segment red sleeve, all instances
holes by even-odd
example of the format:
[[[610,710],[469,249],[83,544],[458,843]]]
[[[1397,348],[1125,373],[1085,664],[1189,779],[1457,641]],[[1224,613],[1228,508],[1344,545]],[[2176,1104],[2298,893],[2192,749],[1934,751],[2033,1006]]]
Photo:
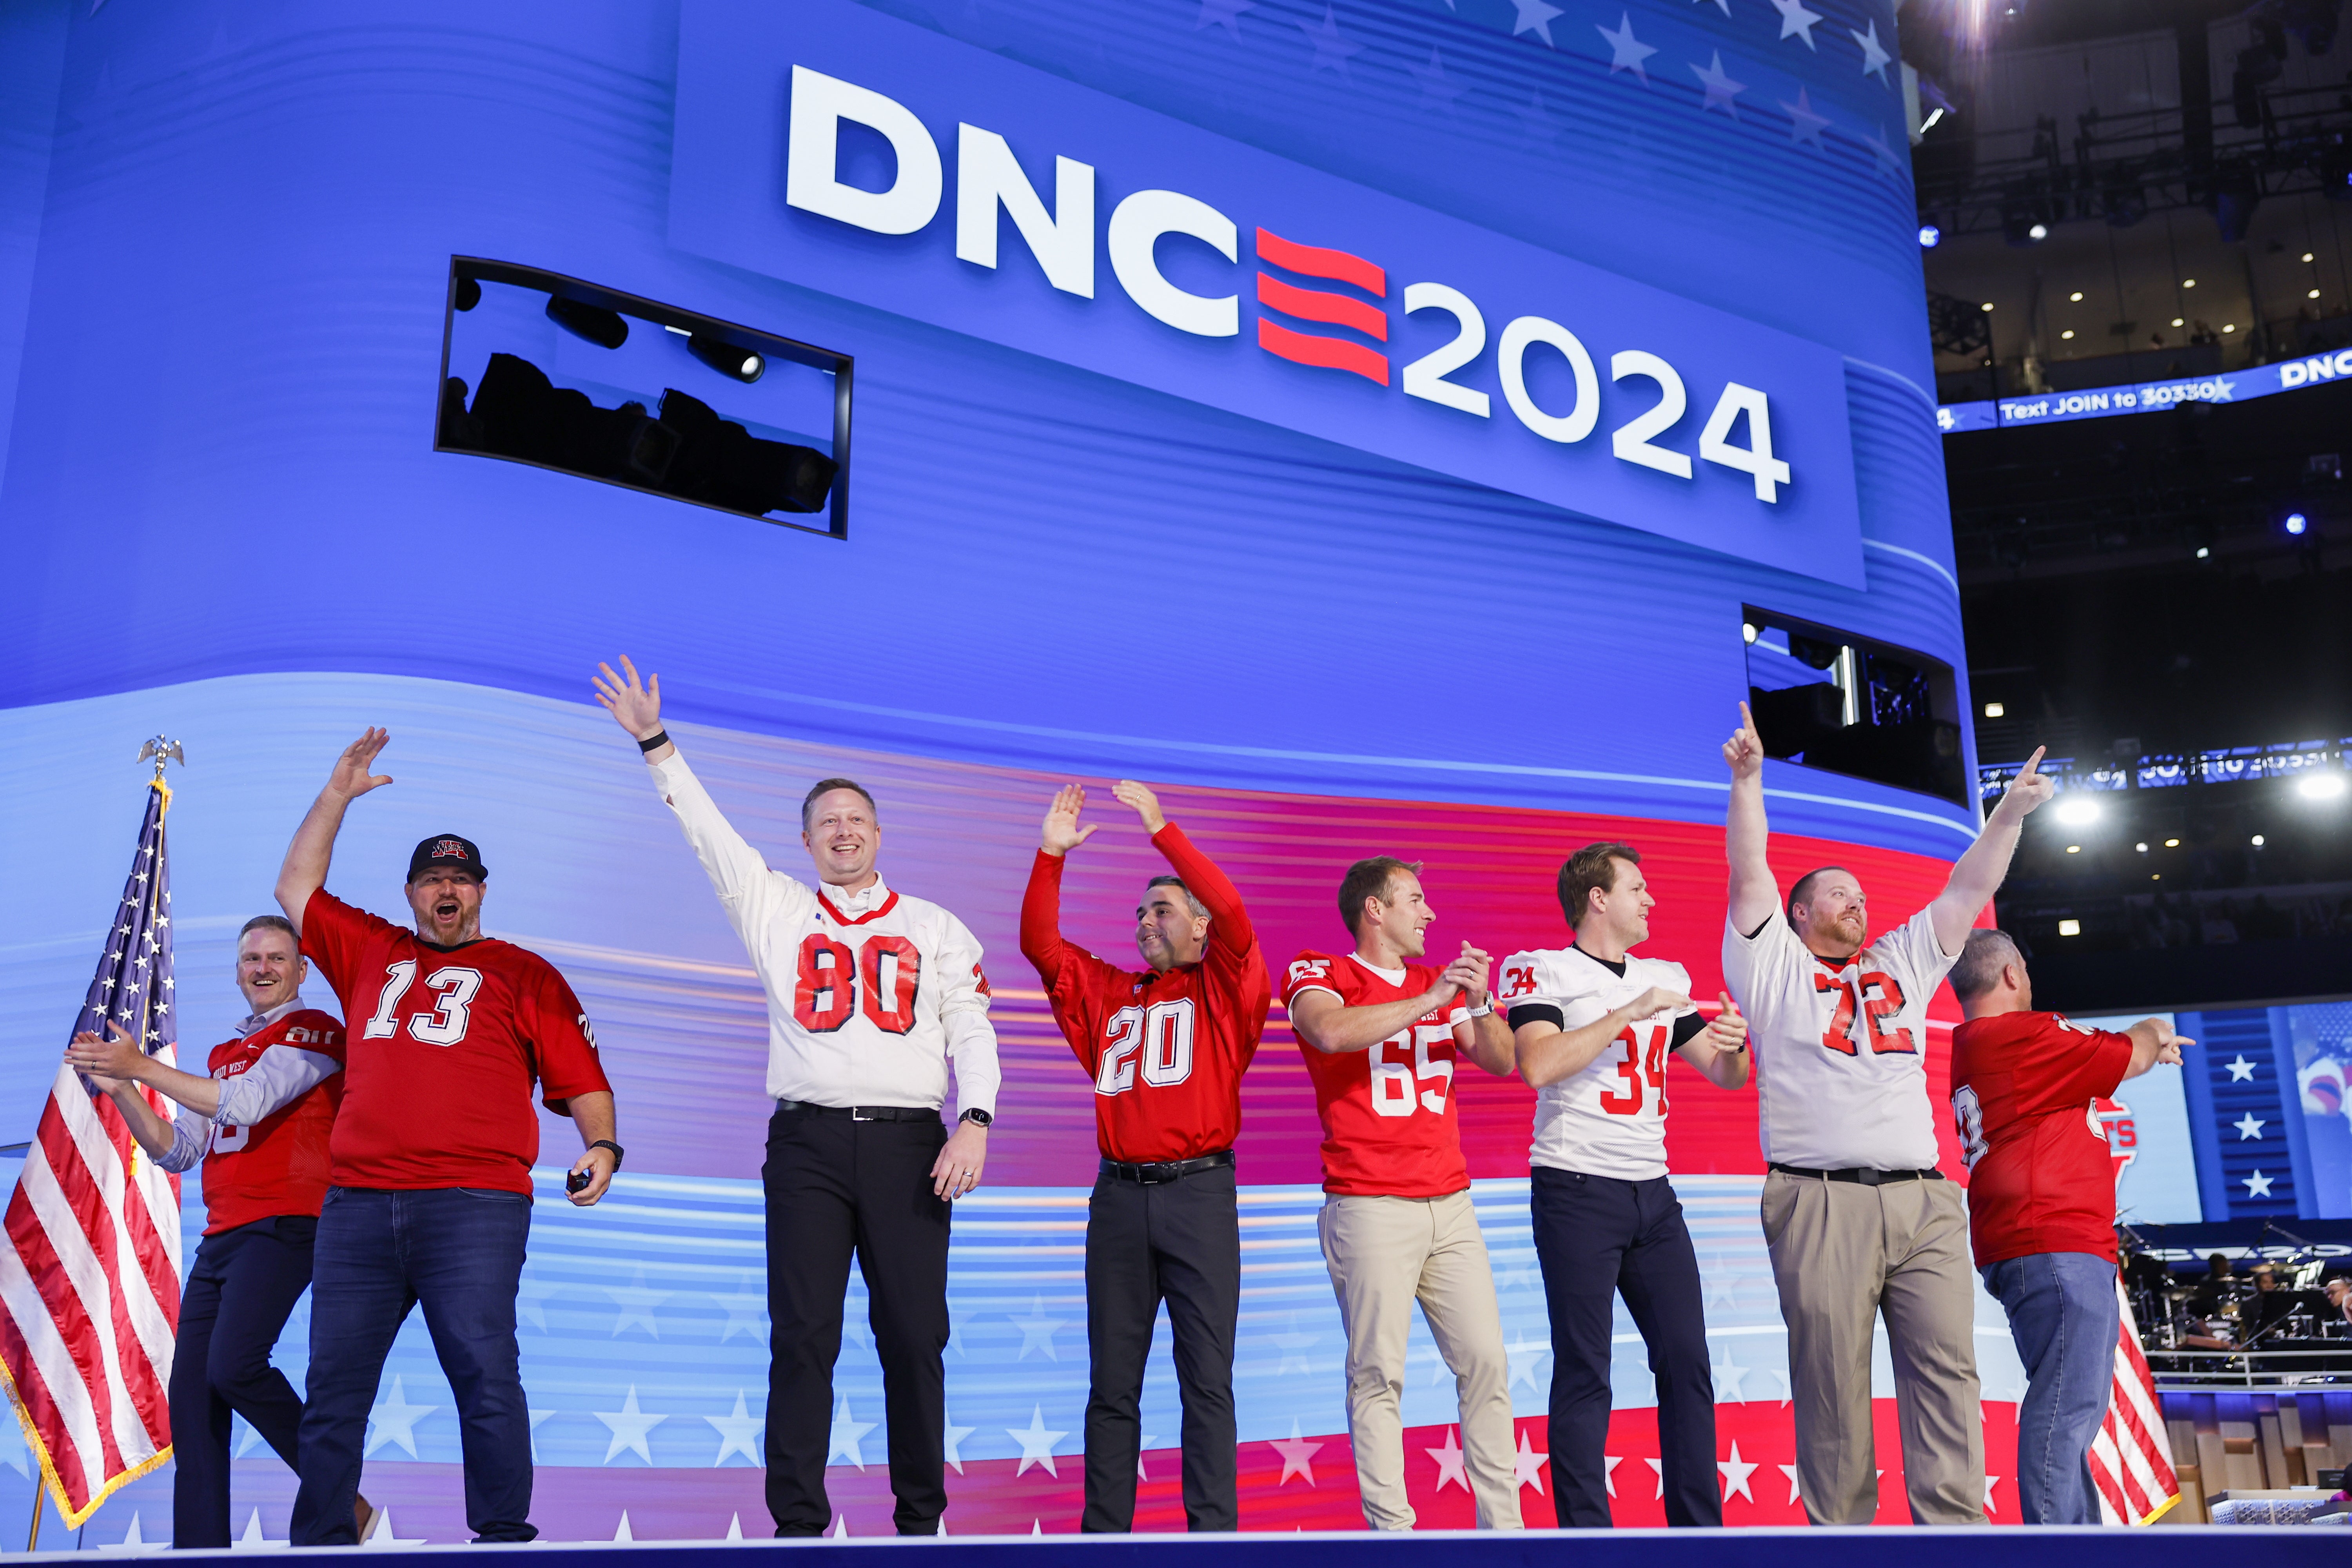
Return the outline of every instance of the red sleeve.
[[[2042,1070],[2020,1074],[2020,1082],[2034,1086],[2023,1109],[2032,1113],[2074,1108],[2091,1098],[2112,1096],[2128,1070],[2135,1047],[2130,1036],[2083,1028],[2052,1016],[2024,1048],[2042,1056]]]
[[[364,950],[380,931],[394,929],[379,917],[350,906],[321,889],[313,892],[302,913],[301,952],[314,963],[350,1012],[349,995],[365,963]]]
[[[1051,855],[1041,849],[1035,854],[1021,909],[1019,934],[1020,950],[1036,969],[1050,992],[1062,969],[1067,945],[1058,931],[1059,895],[1066,858]]]
[[[1256,942],[1255,931],[1238,890],[1213,862],[1193,846],[1177,825],[1168,823],[1151,838],[1192,894],[1209,910],[1213,919],[1209,941],[1234,956],[1245,955]]]
[[[532,985],[527,1026],[543,1100],[550,1110],[566,1115],[568,1100],[574,1095],[611,1091],[586,1016],[571,986],[553,967],[539,960]]]
[[[1328,955],[1311,951],[1302,952],[1288,965],[1282,989],[1282,999],[1286,1008],[1294,1007],[1297,995],[1305,991],[1322,991],[1337,996],[1345,1004],[1349,1001],[1340,978],[1344,967]]]

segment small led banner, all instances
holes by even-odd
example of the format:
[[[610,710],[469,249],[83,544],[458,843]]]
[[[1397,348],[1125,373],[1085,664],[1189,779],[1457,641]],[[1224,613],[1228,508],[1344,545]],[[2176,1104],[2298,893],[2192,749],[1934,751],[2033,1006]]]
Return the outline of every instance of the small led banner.
[[[2146,383],[1940,405],[1936,412],[1938,429],[1947,434],[2000,427],[2011,427],[2164,410],[2187,402],[2237,403],[2342,379],[2352,381],[2352,348],[2242,370]]]

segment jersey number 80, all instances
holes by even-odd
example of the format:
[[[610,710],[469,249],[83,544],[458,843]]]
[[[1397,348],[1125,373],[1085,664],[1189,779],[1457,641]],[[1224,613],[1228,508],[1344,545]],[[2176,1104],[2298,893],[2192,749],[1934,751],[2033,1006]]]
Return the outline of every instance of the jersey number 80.
[[[922,963],[921,952],[907,938],[887,932],[870,935],[857,951],[821,931],[810,933],[800,942],[793,1012],[798,1025],[813,1033],[833,1033],[843,1027],[858,1009],[861,996],[866,1017],[884,1032],[904,1036],[913,1028]]]

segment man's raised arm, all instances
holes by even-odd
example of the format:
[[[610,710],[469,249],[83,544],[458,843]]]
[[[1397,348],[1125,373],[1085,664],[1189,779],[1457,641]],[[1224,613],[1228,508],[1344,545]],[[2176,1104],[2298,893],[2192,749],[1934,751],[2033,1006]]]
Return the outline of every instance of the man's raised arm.
[[[2037,748],[1995,807],[1974,844],[1955,862],[1944,890],[1930,905],[1931,921],[1939,947],[1946,953],[1958,953],[1977,919],[2001,885],[2021,836],[2023,818],[2055,793],[2052,780],[2037,772],[2044,748]]]
[[[368,770],[389,741],[387,731],[372,727],[341,754],[328,782],[299,826],[281,867],[274,893],[299,937],[307,904],[324,882],[331,865],[333,846],[349,803],[360,795],[394,781],[388,775],[372,775]]]
[[[1152,791],[1140,783],[1121,780],[1114,785],[1114,795],[1137,811],[1152,840],[1187,889],[1212,914],[1209,941],[1236,956],[1246,955],[1255,943],[1255,931],[1236,886],[1176,826],[1167,821]]]
[[[1727,825],[1727,855],[1729,866],[1728,913],[1732,927],[1743,936],[1752,935],[1770,918],[1780,902],[1780,893],[1767,855],[1769,830],[1760,777],[1765,753],[1747,702],[1738,704],[1742,723],[1721,749],[1732,774]]]

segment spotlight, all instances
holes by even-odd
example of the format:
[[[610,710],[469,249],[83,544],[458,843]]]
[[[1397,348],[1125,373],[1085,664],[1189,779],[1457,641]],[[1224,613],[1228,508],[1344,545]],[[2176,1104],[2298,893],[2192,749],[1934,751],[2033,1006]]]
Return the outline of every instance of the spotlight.
[[[2074,330],[2069,329],[2062,331],[2061,339],[2070,341],[2075,337]]]
[[[2342,773],[2315,773],[2307,774],[2297,783],[2297,793],[2305,799],[2316,801],[2339,799],[2347,793],[2347,784]]]
[[[2037,243],[2048,238],[2049,230],[2046,225],[2036,221],[2029,226],[2026,232],[2028,239]]]
[[[1990,312],[1996,308],[1992,302],[1986,302],[1982,304],[1981,309],[1984,312]]]
[[[551,295],[544,313],[560,326],[583,340],[608,349],[617,349],[627,340],[628,329],[625,320],[616,311]]]
[[[2144,854],[2148,852],[2149,846],[2147,842],[2141,841],[2135,844],[2135,851]]]
[[[687,346],[696,358],[722,374],[747,384],[757,382],[764,373],[764,360],[759,353],[726,342],[708,333],[689,335]]]
[[[2005,705],[1999,701],[1990,701],[1984,705],[1983,713],[1986,718],[2000,718],[2005,716]]]
[[[2292,535],[2299,536],[2305,533],[2308,525],[2305,514],[2298,512],[2290,512],[2283,521],[2286,532]]]
[[[2183,279],[2181,287],[2185,289],[2192,289],[2197,287],[2197,281],[2194,278]]]
[[[2081,927],[2079,919],[2061,919],[2057,926],[2057,933],[2063,937],[2073,937],[2080,934]]]
[[[2081,847],[2078,845],[2068,845],[2065,849],[2065,853],[2072,855],[2080,853]]]
[[[2256,834],[2252,837],[2251,843],[2255,847],[2263,847],[2265,844],[2265,837],[2261,834]]]
[[[2181,318],[2175,318],[2170,321],[2170,325],[2175,328],[2179,328],[2185,325],[2185,321]]]
[[[2069,299],[2071,302],[2081,302],[2084,297],[2083,292],[2078,289],[2070,293]]]
[[[1941,236],[1939,228],[1933,225],[1921,225],[1918,230],[1918,242],[1923,248],[1934,248],[1940,243]]]
[[[2195,552],[2195,559],[2203,560],[2210,558],[2210,552],[2209,547],[2200,546]]]
[[[2061,801],[2057,805],[2054,813],[2056,820],[2068,826],[2084,826],[2096,822],[2101,815],[2101,808],[2095,799],[2077,795]]]
[[[2181,841],[2176,837],[2164,839],[2164,847],[2168,848],[2179,847]]]
[[[1744,643],[1751,645],[1757,641],[1759,635],[1759,628],[1752,622],[1742,622],[1742,634]]]

